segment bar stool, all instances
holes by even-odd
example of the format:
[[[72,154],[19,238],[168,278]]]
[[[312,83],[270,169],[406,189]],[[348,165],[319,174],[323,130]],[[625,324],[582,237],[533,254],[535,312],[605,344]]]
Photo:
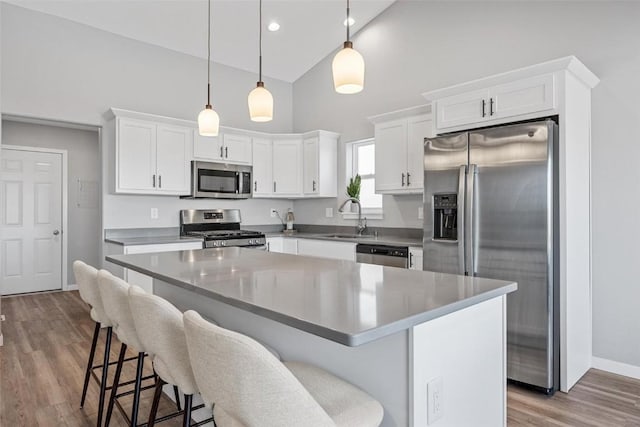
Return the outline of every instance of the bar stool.
[[[199,393],[190,362],[186,347],[182,313],[174,306],[163,298],[149,294],[137,286],[131,285],[129,289],[129,302],[135,326],[140,340],[146,349],[153,354],[153,361],[154,371],[158,375],[152,407],[149,417],[148,426],[153,427],[156,421],[161,421],[179,415],[183,412],[183,426],[191,426],[191,412],[204,406],[193,407],[193,395]],[[184,395],[184,410],[156,420],[158,406],[164,384],[170,384],[180,389]],[[210,419],[205,422],[213,421]]]
[[[294,426],[327,426],[376,427],[380,425],[384,414],[381,404],[358,388],[315,366],[296,362],[281,362],[254,340],[241,334],[221,328],[206,321],[196,311],[187,311],[184,315],[184,324],[188,352],[196,382],[206,405],[211,407],[215,404],[214,413],[217,426],[271,427]]]
[[[98,285],[105,312],[118,338],[122,343],[118,359],[105,420],[105,426],[109,425],[114,405],[118,407],[130,426],[137,426],[138,409],[141,391],[155,387],[152,385],[142,387],[142,381],[149,379],[155,379],[154,375],[143,377],[143,371],[146,350],[138,338],[128,301],[128,292],[130,285],[123,280],[116,277],[104,270],[99,270],[98,275]],[[133,347],[137,352],[137,366],[135,379],[126,383],[120,383],[120,378],[127,348]],[[129,417],[116,399],[133,393],[133,404],[130,417]],[[118,395],[118,387],[130,383],[134,384],[134,390]]]
[[[77,259],[73,264],[73,269],[81,299],[91,307],[90,315],[95,324],[91,347],[85,373],[83,388],[81,399],[80,408],[83,408],[85,401],[90,377],[94,377],[100,387],[97,421],[97,427],[101,425],[105,397],[106,393],[111,387],[107,386],[107,379],[109,363],[109,357],[112,334],[112,325],[104,310],[101,296],[98,287],[98,270],[91,266]],[[101,328],[106,328],[106,337],[103,361],[102,365],[93,366],[96,347]],[[94,369],[102,369],[102,374],[100,380],[96,375]]]

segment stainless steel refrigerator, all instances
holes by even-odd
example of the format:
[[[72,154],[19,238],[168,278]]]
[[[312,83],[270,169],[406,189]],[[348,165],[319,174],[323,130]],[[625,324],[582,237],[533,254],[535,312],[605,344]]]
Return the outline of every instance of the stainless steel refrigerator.
[[[423,263],[426,270],[516,281],[519,289],[507,297],[507,377],[511,380],[538,388],[547,393],[553,393],[559,386],[558,275],[556,257],[558,253],[557,232],[557,174],[555,164],[557,153],[557,125],[552,119],[482,129],[425,139],[424,174],[424,220]]]

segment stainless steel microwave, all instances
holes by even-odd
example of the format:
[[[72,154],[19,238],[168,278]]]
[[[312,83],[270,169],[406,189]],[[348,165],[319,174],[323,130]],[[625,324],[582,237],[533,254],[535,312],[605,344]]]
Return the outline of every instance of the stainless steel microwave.
[[[235,199],[243,199],[250,198],[252,194],[251,178],[252,170],[251,166],[231,165],[219,163],[192,161],[191,166],[191,194],[186,198],[212,198]]]

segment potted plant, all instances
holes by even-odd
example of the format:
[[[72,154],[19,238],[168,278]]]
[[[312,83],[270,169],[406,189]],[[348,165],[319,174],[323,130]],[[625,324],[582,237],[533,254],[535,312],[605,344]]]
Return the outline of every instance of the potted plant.
[[[347,195],[351,198],[358,200],[360,195],[361,185],[361,177],[358,173],[355,177],[350,178],[349,183],[346,189]],[[351,205],[351,211],[353,212],[357,210],[356,206],[353,202]]]

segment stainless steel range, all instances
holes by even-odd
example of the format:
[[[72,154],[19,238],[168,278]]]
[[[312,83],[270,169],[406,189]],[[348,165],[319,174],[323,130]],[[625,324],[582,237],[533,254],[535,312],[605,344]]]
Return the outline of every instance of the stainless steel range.
[[[195,236],[204,238],[204,248],[225,247],[235,246],[238,247],[248,247],[261,248],[266,246],[266,239],[263,233],[254,231],[242,230],[240,228],[241,217],[240,210],[234,209],[213,209],[211,210],[182,210],[180,213],[180,234],[184,236]]]

